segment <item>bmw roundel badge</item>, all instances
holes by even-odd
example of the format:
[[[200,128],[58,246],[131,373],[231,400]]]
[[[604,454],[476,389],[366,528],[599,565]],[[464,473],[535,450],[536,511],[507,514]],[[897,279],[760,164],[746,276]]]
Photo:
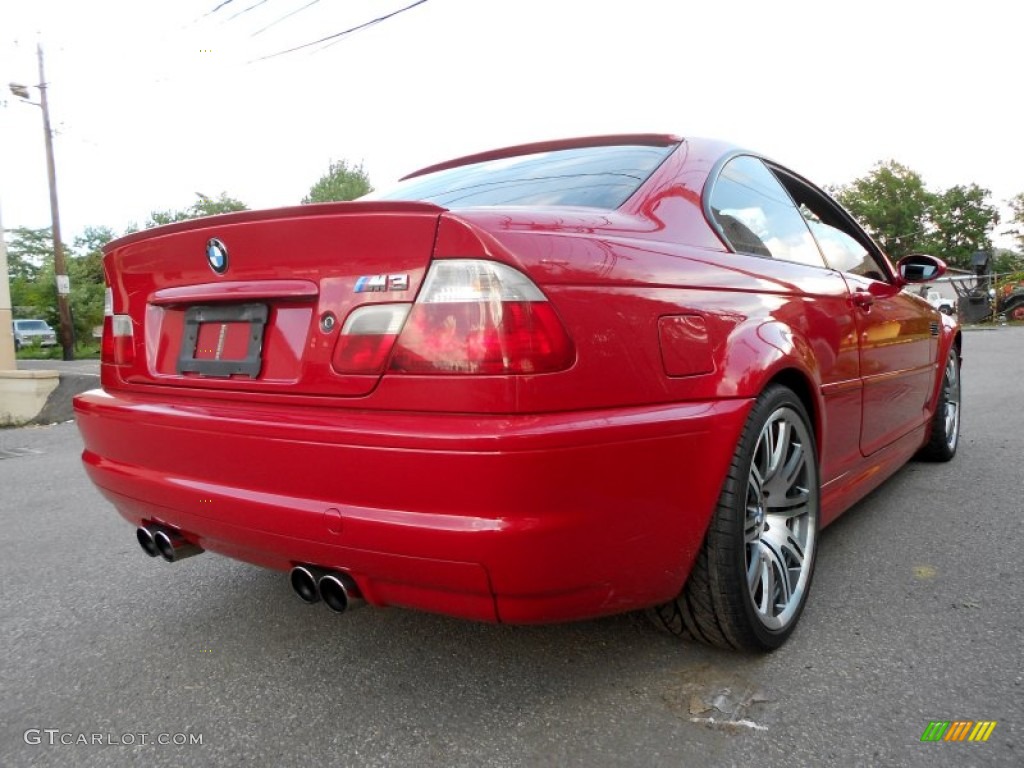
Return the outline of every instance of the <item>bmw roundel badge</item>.
[[[215,238],[211,238],[207,243],[206,248],[206,253],[208,264],[215,273],[222,274],[227,270],[228,264],[228,255],[226,247],[221,241]]]

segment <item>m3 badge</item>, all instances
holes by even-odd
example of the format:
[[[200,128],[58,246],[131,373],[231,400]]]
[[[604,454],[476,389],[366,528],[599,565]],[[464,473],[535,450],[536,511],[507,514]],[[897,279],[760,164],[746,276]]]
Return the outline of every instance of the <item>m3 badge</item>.
[[[357,279],[354,290],[356,293],[373,292],[406,291],[409,287],[409,274],[379,274],[375,275],[362,276]]]

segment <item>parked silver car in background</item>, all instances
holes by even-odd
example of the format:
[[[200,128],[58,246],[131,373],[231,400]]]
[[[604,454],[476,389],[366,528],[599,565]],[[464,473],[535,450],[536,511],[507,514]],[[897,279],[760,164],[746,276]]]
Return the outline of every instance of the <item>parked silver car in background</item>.
[[[36,345],[45,347],[57,345],[55,330],[46,321],[39,319],[15,319],[13,323],[13,332],[15,348],[17,350],[25,346],[32,346]]]

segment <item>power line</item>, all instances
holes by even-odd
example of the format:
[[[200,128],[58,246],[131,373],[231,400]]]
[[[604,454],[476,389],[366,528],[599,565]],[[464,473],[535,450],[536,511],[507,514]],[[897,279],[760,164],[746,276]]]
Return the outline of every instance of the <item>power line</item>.
[[[249,37],[254,37],[283,21],[295,15],[317,3],[320,0],[311,0],[311,2],[279,18],[262,28],[253,33]]]
[[[247,63],[253,63],[270,59],[301,50],[327,42],[332,41],[321,49],[329,47],[346,35],[372,26],[413,8],[428,1],[426,0],[419,0],[393,12],[356,26],[317,40],[313,41],[252,60]]]
[[[211,10],[192,20],[193,21],[180,28],[183,29],[196,24],[215,13],[225,6],[234,1],[232,0],[223,0]]]
[[[421,3],[417,2],[400,9],[386,16],[374,20],[366,25],[364,26],[370,26],[398,14],[411,8]],[[326,49],[342,41],[339,36],[337,39],[332,39],[316,51],[313,53],[317,53]],[[342,34],[360,29],[357,27]],[[426,2],[426,0],[421,0],[421,2]]]
[[[258,7],[267,2],[267,0],[257,0],[259,1],[233,14],[232,16],[228,17],[227,21],[230,21]]]
[[[215,13],[225,6],[234,1],[232,0],[223,0],[203,17],[209,16]]]

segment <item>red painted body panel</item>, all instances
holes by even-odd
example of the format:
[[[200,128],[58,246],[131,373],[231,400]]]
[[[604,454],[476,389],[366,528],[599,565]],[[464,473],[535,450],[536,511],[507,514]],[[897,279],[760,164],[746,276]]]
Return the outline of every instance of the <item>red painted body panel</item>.
[[[749,408],[768,383],[780,379],[799,392],[815,422],[823,491],[821,521],[824,526],[899,468],[926,440],[944,359],[958,332],[955,323],[892,283],[885,287],[828,269],[731,252],[708,223],[702,205],[710,173],[731,148],[718,142],[685,140],[619,209],[508,206],[451,210],[425,203],[361,202],[233,214],[137,233],[107,246],[105,264],[117,313],[132,316],[134,364],[102,367],[102,389],[75,399],[87,473],[128,521],[166,524],[207,549],[279,570],[302,562],[348,571],[373,605],[402,605],[483,620],[526,622],[581,618],[654,605],[679,593],[702,541]],[[576,358],[562,371],[528,375],[341,375],[331,366],[339,331],[351,311],[374,303],[413,303],[431,264],[448,258],[496,261],[526,274],[551,305],[572,343]],[[217,378],[177,372],[185,315],[190,306],[256,300],[269,307],[260,375]],[[225,279],[212,279],[202,252],[212,236],[228,245],[232,265]],[[357,292],[360,277],[407,275],[407,291]],[[437,168],[522,153],[514,148],[441,164]],[[545,151],[611,141],[602,138],[537,145]],[[668,145],[676,138],[625,137]],[[869,303],[856,298],[858,287],[873,292]],[[320,322],[328,313],[338,321],[329,331]]]
[[[718,493],[716,481],[665,483],[698,463],[716,476],[724,472],[750,403],[742,400],[536,416],[460,416],[432,414],[328,413],[319,409],[230,405],[181,398],[154,405],[149,398],[93,392],[77,399],[78,422],[86,443],[85,465],[92,479],[129,521],[160,521],[187,530],[202,547],[282,570],[299,561],[349,570],[371,603],[409,605],[486,620],[541,621],[611,613],[667,599],[678,591],[702,539],[709,509]]]
[[[930,415],[929,406],[936,376],[935,364],[938,338],[931,334],[930,326],[934,319],[920,307],[920,298],[876,282],[845,275],[852,291],[868,292],[872,298],[870,310],[856,312],[857,326],[860,337],[860,358],[864,389],[861,435],[861,451],[868,456],[924,424]]]

